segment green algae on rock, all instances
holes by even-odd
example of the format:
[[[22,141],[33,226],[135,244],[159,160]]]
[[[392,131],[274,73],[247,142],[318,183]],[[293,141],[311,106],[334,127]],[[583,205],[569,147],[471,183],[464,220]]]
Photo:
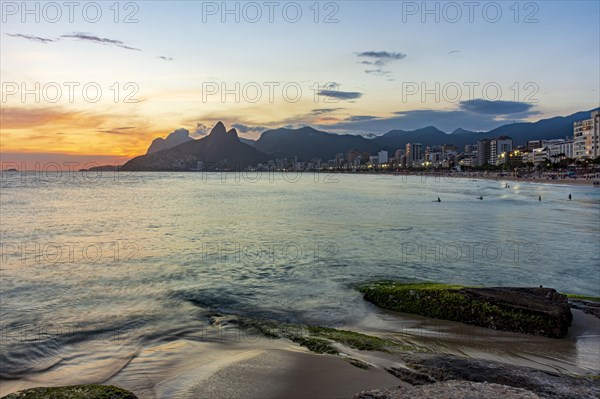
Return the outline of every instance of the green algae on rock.
[[[382,281],[363,285],[359,289],[364,295],[364,299],[380,307],[400,312],[415,314],[434,318],[454,321],[499,330],[558,338],[566,336],[572,320],[572,316],[567,299],[555,290],[550,288],[531,288],[509,287],[476,288],[434,283],[412,283],[408,284],[391,281]]]
[[[137,396],[130,392],[114,386],[100,385],[95,385],[80,385],[57,387],[46,387],[34,388],[21,391],[2,397],[2,399],[138,399]]]
[[[594,302],[600,302],[600,297],[590,296],[586,295],[576,294],[562,293],[562,295],[570,299],[576,299],[589,301]]]
[[[284,338],[296,343],[316,353],[325,354],[336,354],[340,352],[332,345],[339,344],[354,349],[366,351],[378,351],[392,353],[416,350],[413,347],[394,340],[385,339],[356,332],[326,327],[283,322],[267,319],[254,319],[245,317],[229,316],[213,316],[213,322],[237,323],[242,329],[254,329],[269,338]]]

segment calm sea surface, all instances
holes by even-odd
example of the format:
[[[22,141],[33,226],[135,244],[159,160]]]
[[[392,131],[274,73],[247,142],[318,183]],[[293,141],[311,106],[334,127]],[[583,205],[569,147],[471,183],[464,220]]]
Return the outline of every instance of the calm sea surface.
[[[600,188],[540,184],[493,181],[392,176],[288,174],[254,175],[183,173],[139,173],[128,175],[105,172],[100,178],[95,174],[38,174],[3,173],[0,199],[2,255],[1,278],[1,330],[0,379],[24,379],[66,364],[84,364],[93,357],[96,366],[127,350],[176,339],[197,331],[209,315],[218,312],[334,326],[352,324],[372,311],[352,285],[373,279],[424,280],[477,285],[549,286],[567,292],[600,296]]]

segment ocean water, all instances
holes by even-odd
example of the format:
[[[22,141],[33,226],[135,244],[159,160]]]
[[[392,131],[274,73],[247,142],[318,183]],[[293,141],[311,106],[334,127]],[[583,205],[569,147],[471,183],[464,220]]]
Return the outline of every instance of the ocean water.
[[[408,176],[324,174],[208,174],[196,173],[69,174],[3,173],[0,198],[2,257],[0,276],[1,324],[0,380],[29,380],[74,364],[87,375],[116,359],[133,359],[143,348],[196,335],[213,313],[235,314],[333,326],[346,326],[365,318],[373,309],[354,288],[358,283],[376,279],[389,279],[481,285],[548,286],[560,291],[600,296],[600,188],[543,184],[495,181]]]

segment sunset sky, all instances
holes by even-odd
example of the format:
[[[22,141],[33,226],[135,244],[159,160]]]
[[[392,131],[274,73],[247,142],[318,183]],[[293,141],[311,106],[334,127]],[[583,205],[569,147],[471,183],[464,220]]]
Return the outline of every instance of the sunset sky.
[[[266,129],[287,126],[298,127],[306,125],[336,133],[379,135],[395,128],[411,130],[431,124],[448,133],[459,127],[472,130],[488,130],[514,120],[531,121],[596,108],[600,102],[600,7],[598,1],[566,2],[499,2],[477,2],[473,10],[456,1],[457,8],[438,2],[427,2],[428,14],[423,2],[308,2],[238,3],[225,3],[232,13],[223,14],[222,2],[120,2],[116,8],[112,2],[99,2],[101,13],[89,2],[81,2],[72,12],[58,1],[59,8],[44,7],[44,3],[28,2],[30,13],[26,14],[21,2],[2,2],[0,73],[2,77],[1,142],[2,162],[121,162],[145,152],[154,137],[164,137],[174,129],[185,128],[199,138],[218,120],[237,128],[241,137],[256,138]],[[223,99],[223,85],[230,91]],[[422,98],[423,87],[430,93]]]

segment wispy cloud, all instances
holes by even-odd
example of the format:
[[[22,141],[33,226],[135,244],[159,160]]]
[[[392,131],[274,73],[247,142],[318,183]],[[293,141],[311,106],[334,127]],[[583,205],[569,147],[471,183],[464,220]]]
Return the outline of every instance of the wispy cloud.
[[[58,39],[53,39],[45,38],[33,35],[25,34],[15,34],[7,33],[5,34],[11,37],[22,38],[28,40],[46,44],[53,42],[54,42]]]
[[[373,69],[371,70],[365,70],[365,73],[380,76],[387,76],[391,74],[391,72],[386,70],[378,69]]]
[[[194,131],[191,136],[194,137],[201,137],[206,135],[210,133],[212,127],[200,122],[196,122],[196,128]]]
[[[365,73],[380,76],[389,76],[391,72],[383,69],[384,66],[393,61],[401,60],[407,57],[406,53],[399,52],[377,51],[367,51],[363,52],[360,52],[356,55],[360,58],[366,58],[366,60],[360,61],[360,64],[366,65],[370,65],[375,67],[375,69],[369,69],[365,70]]]
[[[114,134],[122,134],[127,133],[128,130],[134,129],[136,128],[131,126],[128,126],[124,127],[118,127],[110,129],[102,130],[97,131],[101,133]]]
[[[141,51],[141,49],[128,46],[122,41],[114,39],[103,38],[87,33],[76,32],[71,34],[62,35],[61,38],[67,38],[90,42],[100,44],[107,45],[111,45],[115,46],[129,50],[137,51]]]
[[[366,121],[371,120],[378,119],[378,117],[369,115],[354,115],[356,116],[351,116],[345,119],[347,121]]]
[[[158,59],[161,59],[167,61],[172,61],[175,60],[171,57],[163,56],[157,56]]]
[[[314,109],[311,111],[311,115],[319,115],[331,113],[341,110],[345,109],[343,108],[321,108],[319,109]]]
[[[398,52],[376,51],[367,51],[358,53],[358,57],[364,57],[370,59],[374,61],[364,61],[361,63],[366,64],[379,66],[383,66],[391,61],[404,59],[407,55],[404,53]]]
[[[358,99],[358,98],[362,97],[362,93],[358,92],[347,92],[335,90],[321,90],[317,93],[322,96],[333,98],[344,100]]]
[[[35,35],[6,33],[7,36],[29,40],[44,44],[46,44],[60,41],[60,38],[72,39],[106,45],[114,46],[133,51],[143,51],[140,49],[126,45],[123,41],[115,39],[104,38],[88,33],[74,32],[76,33],[65,34],[55,39],[40,37]],[[156,57],[166,61],[173,61],[173,57],[161,56]]]
[[[232,127],[236,129],[239,133],[244,134],[252,133],[254,132],[258,132],[260,133],[266,130],[269,130],[269,128],[264,126],[259,126],[247,125],[239,123],[234,123],[236,124],[232,124]]]
[[[448,52],[447,55],[450,55],[460,53],[460,50],[452,50]]]

